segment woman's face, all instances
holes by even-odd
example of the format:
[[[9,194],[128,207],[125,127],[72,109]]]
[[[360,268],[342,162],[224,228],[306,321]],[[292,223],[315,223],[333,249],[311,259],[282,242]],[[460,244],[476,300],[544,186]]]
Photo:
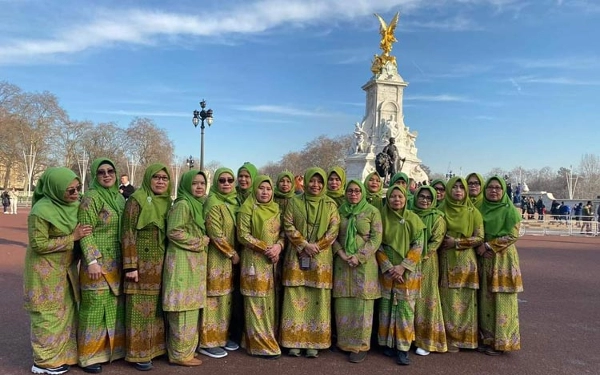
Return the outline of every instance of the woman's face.
[[[263,181],[258,187],[258,189],[255,196],[258,202],[263,203],[267,203],[272,200],[271,199],[273,195],[273,190],[271,184],[267,181]]]
[[[367,188],[369,192],[373,193],[378,192],[381,186],[381,181],[380,177],[376,174],[372,174],[367,183]]]
[[[282,177],[279,181],[278,183],[278,187],[281,192],[283,193],[287,193],[291,191],[292,187],[292,181],[287,177]]]
[[[418,208],[425,209],[430,208],[432,204],[433,199],[433,195],[431,193],[428,189],[421,189],[418,193],[416,198],[415,203]]]
[[[333,172],[329,175],[328,180],[328,190],[333,191],[337,191],[341,188],[341,184],[342,182],[340,177],[337,173]]]
[[[227,194],[231,193],[233,189],[233,184],[235,180],[232,174],[231,174],[227,172],[223,172],[219,177],[217,182],[218,184],[218,190],[220,193]],[[239,183],[240,179],[239,181],[238,179],[238,185]]]
[[[154,194],[159,195],[166,193],[168,189],[169,185],[169,177],[166,171],[160,170],[152,176],[150,185],[151,189]]]
[[[461,181],[457,181],[452,187],[451,192],[451,198],[457,201],[461,201],[464,200],[466,192],[465,193],[465,188],[462,182]]]
[[[399,189],[394,189],[392,193],[390,194],[389,199],[389,204],[392,209],[396,211],[404,208],[406,204],[406,198]]]
[[[105,188],[109,188],[115,185],[116,181],[116,175],[115,170],[113,166],[107,163],[101,164],[98,168],[96,172],[96,177],[98,182],[101,186]]]
[[[486,187],[485,194],[487,200],[491,202],[496,202],[500,201],[503,195],[503,191],[502,186],[498,180],[491,180]]]
[[[192,182],[192,186],[191,190],[194,197],[198,198],[204,196],[206,191],[206,181],[205,177],[201,174],[196,174]]]
[[[362,197],[362,193],[361,189],[358,185],[354,183],[350,183],[347,187],[345,192],[346,196],[347,199],[350,204],[356,204],[361,201]]]
[[[470,197],[474,197],[480,194],[481,190],[481,184],[477,176],[473,175],[472,176],[468,178],[467,182],[468,186],[469,194]]]
[[[309,192],[313,195],[319,195],[323,189],[324,183],[323,178],[318,174],[314,174],[311,178],[308,183],[308,188]]]
[[[249,189],[252,185],[252,181],[250,173],[245,169],[241,169],[243,170],[240,170],[237,177],[237,181],[240,188],[243,190]]]
[[[403,179],[399,179],[393,184],[406,188],[407,184]]]
[[[443,183],[439,182],[432,187],[435,189],[436,193],[436,198],[438,202],[444,201],[443,200],[445,196],[445,187]]]
[[[79,197],[79,191],[80,193],[82,187],[78,179],[74,179],[68,186],[63,196],[63,200],[68,203],[70,203],[78,201]]]

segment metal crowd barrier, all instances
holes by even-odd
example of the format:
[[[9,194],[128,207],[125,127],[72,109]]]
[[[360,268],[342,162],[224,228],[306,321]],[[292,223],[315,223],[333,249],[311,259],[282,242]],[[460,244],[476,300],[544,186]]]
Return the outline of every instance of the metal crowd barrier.
[[[528,215],[526,213],[524,218],[521,223],[520,235],[536,235],[541,236],[548,235],[571,236],[595,236],[599,235],[600,229],[600,224],[595,216],[588,217],[569,215],[544,215],[543,220],[539,219],[537,213],[533,219],[527,219]],[[583,221],[584,218],[592,219],[589,221]]]

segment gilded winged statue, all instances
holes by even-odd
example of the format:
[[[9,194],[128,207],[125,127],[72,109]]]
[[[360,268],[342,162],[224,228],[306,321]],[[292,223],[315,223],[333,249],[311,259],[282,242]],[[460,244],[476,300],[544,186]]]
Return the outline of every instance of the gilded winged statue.
[[[375,55],[372,64],[371,71],[375,74],[380,73],[382,69],[388,61],[396,65],[396,61],[395,57],[390,55],[393,43],[397,41],[394,34],[399,18],[399,13],[396,14],[388,25],[382,17],[377,14],[375,14],[380,23],[380,32],[381,36],[380,47],[383,52],[381,55]]]

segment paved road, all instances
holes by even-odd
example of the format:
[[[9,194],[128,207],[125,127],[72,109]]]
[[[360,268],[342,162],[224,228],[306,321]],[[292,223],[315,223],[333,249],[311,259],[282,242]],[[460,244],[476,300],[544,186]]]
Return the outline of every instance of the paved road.
[[[374,349],[363,364],[349,364],[343,354],[325,351],[316,359],[282,357],[276,361],[251,358],[241,351],[235,352],[220,360],[203,357],[204,364],[197,368],[171,367],[165,359],[155,360],[155,369],[149,374],[272,374],[291,375],[324,374],[330,375],[399,373],[418,374],[600,374],[600,351],[598,345],[600,334],[600,238],[544,237],[527,236],[521,239],[518,244],[524,278],[525,292],[520,294],[520,308],[522,343],[521,351],[497,357],[490,357],[470,350],[454,354],[433,354],[424,358],[411,354],[412,365],[402,368]],[[16,215],[0,215],[0,352],[0,375],[28,374],[31,366],[31,353],[29,344],[27,315],[22,306],[22,268],[27,240],[26,212]],[[122,360],[104,367],[103,374],[135,374],[139,373]],[[75,367],[68,374],[84,374],[82,370]]]

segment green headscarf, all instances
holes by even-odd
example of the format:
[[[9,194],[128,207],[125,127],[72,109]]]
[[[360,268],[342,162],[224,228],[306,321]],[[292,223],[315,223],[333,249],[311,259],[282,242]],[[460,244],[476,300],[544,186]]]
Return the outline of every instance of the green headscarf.
[[[251,235],[256,238],[261,239],[265,238],[263,232],[265,224],[275,217],[278,222],[280,216],[279,205],[274,200],[272,194],[270,201],[265,203],[259,202],[256,197],[258,193],[260,184],[267,181],[273,188],[272,180],[267,175],[261,175],[256,177],[253,184],[252,193],[239,209],[239,213],[244,213],[251,216]]]
[[[277,176],[276,185],[275,187],[274,185],[274,196],[277,198],[287,199],[291,198],[295,196],[294,175],[289,171],[283,171]],[[291,184],[290,191],[286,193],[280,191],[279,186],[280,180],[285,177],[289,177]]]
[[[366,193],[366,197],[367,201],[375,207],[380,210],[383,208],[383,199],[382,195],[383,187],[383,181],[376,171],[368,174],[365,179],[363,183],[365,187]],[[367,188],[370,178],[375,175],[379,178],[380,184],[378,191],[374,192],[369,191],[369,189]]]
[[[234,173],[231,169],[222,167],[216,170],[213,176],[213,181],[211,186],[209,195],[204,206],[204,216],[206,216],[212,207],[223,204],[225,204],[232,217],[234,223],[236,223],[236,217],[239,206],[239,202],[238,204],[236,189],[232,189],[230,193],[226,194],[219,191],[218,186],[219,188],[218,180],[222,174],[227,173],[234,177]]]
[[[446,182],[442,179],[436,179],[432,181],[430,186],[434,188],[436,184],[440,183],[445,189]],[[439,207],[442,202],[443,201],[437,201],[437,198],[436,199],[437,202],[436,207]],[[434,197],[438,197],[437,196],[437,191],[434,189],[435,193],[436,192],[436,196]]]
[[[446,185],[446,193],[444,203],[439,208],[445,215],[447,223],[447,230],[451,235],[453,237],[470,237],[473,235],[474,227],[474,220],[473,220],[475,208],[468,195],[468,186],[466,180],[462,177],[457,176],[450,179]],[[462,201],[453,200],[451,192],[452,188],[457,182],[461,182],[465,189],[465,196]]]
[[[329,217],[325,213],[326,207],[325,202],[330,199],[326,194],[327,175],[324,170],[318,167],[314,167],[307,169],[304,175],[305,187],[306,185],[305,191],[298,198],[304,201],[305,215],[307,223],[307,229],[311,224],[317,226],[317,231],[316,236],[309,236],[313,233],[307,233],[307,241],[313,241],[322,237],[326,233],[329,226]],[[322,190],[316,196],[310,192],[309,183],[311,178],[316,175],[319,175],[323,180],[324,185]]]
[[[93,161],[91,167],[91,172],[94,177],[89,190],[96,190],[104,202],[105,202],[114,210],[118,213],[118,218],[120,219],[124,209],[125,201],[124,197],[119,192],[118,185],[116,181],[117,171],[114,163],[112,160],[105,158],[98,158]],[[97,170],[102,164],[108,164],[112,166],[115,174],[115,183],[110,188],[106,188],[101,185],[98,179]]]
[[[361,182],[355,179],[351,179],[345,187],[344,192],[353,183],[359,187],[361,191],[361,200],[355,204],[351,204],[346,197],[345,202],[340,206],[338,210],[341,216],[348,219],[348,224],[344,248],[347,254],[352,255],[356,254],[358,250],[358,246],[356,242],[357,226],[356,219],[358,214],[364,211],[368,208],[369,204],[366,199],[366,188]]]
[[[327,177],[324,182],[326,188],[326,192],[328,196],[338,203],[341,201],[345,194],[344,188],[346,185],[346,174],[344,169],[338,166],[331,168],[327,174]],[[341,180],[341,184],[339,189],[335,191],[330,190],[328,186],[328,179],[332,173],[336,173]]]
[[[250,174],[251,180],[250,184],[250,188],[244,190],[238,185],[236,185],[237,196],[240,201],[240,205],[251,195],[252,191],[253,184],[258,172],[256,166],[249,162],[245,162],[238,170],[237,177],[242,170],[246,170]]]
[[[147,167],[145,171],[142,186],[135,191],[130,197],[134,199],[140,206],[141,211],[137,222],[136,229],[140,230],[152,223],[161,230],[164,230],[166,226],[166,215],[172,203],[171,194],[171,184],[169,180],[168,187],[165,193],[157,195],[152,191],[151,186],[152,177],[158,172],[162,170],[170,177],[167,167],[160,163],[155,163]]]
[[[415,194],[415,204],[413,210],[415,214],[420,217],[426,228],[426,237],[423,246],[423,254],[427,253],[428,240],[431,235],[433,226],[438,216],[444,214],[436,208],[437,202],[435,189],[432,186],[424,185],[416,189]],[[419,194],[422,190],[428,190],[432,195],[433,199],[431,204],[429,208],[423,209],[418,207],[417,203]]]
[[[476,208],[480,209],[483,202],[484,196],[484,182],[485,182],[483,178],[480,174],[476,173],[470,173],[466,178],[467,182],[471,176],[476,176],[480,184],[480,192],[477,196],[473,197],[470,197],[471,201]],[[468,184],[467,187],[467,194],[468,192]]]
[[[409,178],[407,174],[403,172],[397,172],[397,173],[393,175],[389,183],[390,186],[394,185],[398,180],[404,180],[406,183],[407,188],[408,188],[409,180]]]
[[[65,201],[64,196],[67,188],[75,179],[80,181],[79,177],[70,169],[62,167],[55,167],[46,170],[40,180],[36,189],[38,196],[32,207],[30,214],[36,216],[49,222],[65,234],[71,234],[77,225],[78,221],[77,214],[80,201],[72,202]]]
[[[401,186],[391,184],[386,193],[387,202],[382,211],[383,233],[382,243],[392,248],[393,250],[404,258],[407,256],[412,238],[410,236],[416,237],[416,234],[421,232],[425,227],[419,217],[407,209],[408,199],[406,199],[406,205],[400,210],[393,210],[390,206],[390,197],[393,191],[398,190],[407,198],[406,189]]]
[[[48,176],[51,172],[52,170],[58,168],[56,167],[48,167],[42,174],[38,180],[35,188],[33,193],[32,202],[32,207],[41,199],[44,197],[44,192],[43,190]]]
[[[485,196],[480,210],[483,218],[486,238],[496,238],[511,234],[514,227],[517,223],[521,221],[521,217],[513,205],[507,194],[506,183],[503,178],[496,176],[492,176],[487,181],[482,189],[485,190],[491,181],[497,181],[501,184],[503,191],[500,201],[496,202],[489,201]]]
[[[203,233],[206,233],[203,211],[203,197],[195,197],[193,194],[192,184],[194,179],[197,175],[202,175],[206,182],[207,178],[205,172],[192,169],[186,172],[181,176],[177,191],[177,198],[175,202],[185,200],[190,206],[194,222],[201,228]]]

